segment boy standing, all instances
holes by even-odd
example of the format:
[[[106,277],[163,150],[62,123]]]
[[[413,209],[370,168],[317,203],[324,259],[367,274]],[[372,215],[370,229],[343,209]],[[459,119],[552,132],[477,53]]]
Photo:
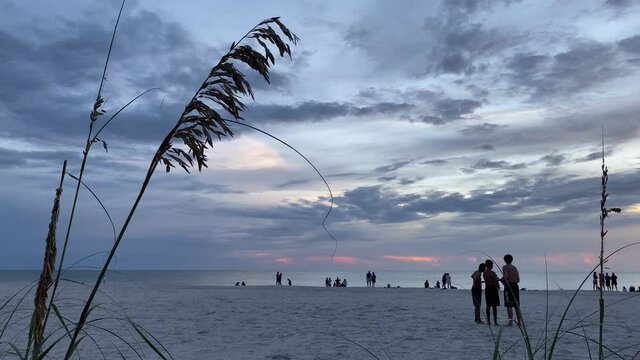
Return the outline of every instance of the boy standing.
[[[486,269],[483,273],[483,278],[485,282],[486,315],[488,324],[491,325],[491,319],[490,315],[491,311],[491,308],[493,308],[493,313],[494,325],[498,325],[497,322],[497,306],[500,306],[499,293],[499,287],[498,278],[495,272],[492,270],[493,266],[493,261],[488,259],[485,262]]]
[[[507,311],[509,322],[507,326],[513,326],[513,312],[512,308],[515,308],[518,324],[522,324],[522,319],[520,310],[519,289],[519,281],[520,281],[518,269],[512,264],[513,258],[511,254],[506,254],[504,257],[505,264],[502,269],[505,285],[505,306],[507,307]]]
[[[483,322],[480,315],[481,311],[482,291],[482,273],[486,270],[486,265],[483,263],[481,263],[478,268],[471,276],[473,280],[472,291],[472,298],[474,306],[475,314],[475,322],[479,324],[483,324]]]

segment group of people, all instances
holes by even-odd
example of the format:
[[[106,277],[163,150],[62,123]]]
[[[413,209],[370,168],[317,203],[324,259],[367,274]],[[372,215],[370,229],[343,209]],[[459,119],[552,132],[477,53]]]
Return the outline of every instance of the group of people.
[[[451,277],[449,273],[444,273],[441,278],[442,282],[441,284],[440,280],[436,280],[435,288],[440,289],[456,289],[456,287],[451,285],[452,284],[451,279]],[[430,288],[430,284],[427,278],[424,283],[424,287],[426,288]]]
[[[491,310],[493,310],[493,321],[494,325],[498,325],[497,320],[497,307],[500,306],[500,296],[499,291],[501,282],[504,286],[504,302],[507,309],[508,323],[506,326],[513,326],[513,314],[515,309],[518,324],[522,324],[522,317],[520,309],[519,288],[520,277],[518,269],[512,264],[513,260],[513,256],[507,253],[504,257],[505,264],[502,268],[502,273],[503,277],[499,279],[497,275],[493,270],[494,262],[489,259],[479,265],[478,269],[471,276],[473,281],[472,290],[472,297],[474,308],[475,322],[480,324],[484,323],[481,318],[482,290],[483,281],[485,285],[486,319],[488,324],[491,324]]]
[[[375,272],[372,272],[369,270],[366,275],[366,281],[367,287],[375,287],[375,286],[377,279]]]
[[[594,270],[593,275],[593,290],[597,290],[601,289],[611,291],[612,291],[614,287],[617,292],[618,290],[617,285],[617,281],[618,277],[612,272],[611,276],[607,273],[603,274],[604,273],[597,274]]]
[[[276,285],[278,286],[282,286],[282,281],[283,275],[282,273],[278,271],[276,274]],[[287,277],[288,286],[292,286],[292,281],[288,278]]]
[[[339,277],[335,277],[337,278],[332,282],[332,280],[330,277],[326,277],[328,278],[325,278],[325,287],[347,287],[348,285],[347,279],[346,278],[341,280]]]

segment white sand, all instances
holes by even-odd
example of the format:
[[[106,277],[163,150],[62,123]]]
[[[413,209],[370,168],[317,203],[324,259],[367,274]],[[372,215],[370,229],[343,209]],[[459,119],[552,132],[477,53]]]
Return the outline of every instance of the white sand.
[[[107,285],[105,289],[119,304],[124,312],[147,329],[166,346],[175,359],[375,359],[491,359],[494,346],[493,338],[501,328],[474,324],[470,293],[465,290],[358,288],[282,287],[269,286],[247,287],[205,287],[139,288],[132,286],[115,288]],[[606,314],[605,343],[626,359],[632,359],[640,349],[640,293],[607,293],[606,302],[609,306]],[[575,327],[574,334],[565,334],[557,346],[554,359],[590,359],[576,311],[584,318],[584,329],[590,337],[597,339],[597,292],[581,291],[562,329]],[[533,345],[537,350],[535,358],[544,358],[544,340],[546,293],[542,291],[524,291],[522,295],[523,313]],[[524,359],[525,349],[520,331],[515,327],[505,329],[499,346],[504,359]],[[552,335],[571,292],[552,291],[549,295],[549,311],[552,318],[548,333]],[[111,343],[119,343],[116,339],[93,329],[109,358],[116,358],[109,350]],[[75,319],[79,311],[73,308],[74,300],[68,300],[64,306],[66,314]],[[112,328],[128,339],[133,338],[127,331],[108,321],[102,325]],[[83,354],[96,354],[94,345],[88,340],[83,340]],[[499,321],[503,323],[507,320],[505,307],[498,309]],[[67,299],[80,294],[78,289],[66,288]],[[117,308],[102,297],[105,308]],[[597,348],[591,343],[592,356],[597,357]],[[156,358],[146,349],[147,358]]]

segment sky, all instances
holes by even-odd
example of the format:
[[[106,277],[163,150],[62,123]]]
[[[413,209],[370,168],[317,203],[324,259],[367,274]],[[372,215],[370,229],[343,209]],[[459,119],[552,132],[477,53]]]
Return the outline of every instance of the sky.
[[[234,41],[263,19],[278,16],[302,40],[292,48],[292,58],[277,58],[268,84],[255,74],[246,73],[255,90],[255,101],[247,99],[246,122],[286,141],[312,161],[330,185],[335,205],[325,224],[337,240],[337,245],[320,225],[329,207],[329,192],[315,171],[297,153],[263,134],[235,125],[233,138],[217,142],[209,153],[208,168],[199,173],[157,171],[118,250],[115,267],[123,269],[260,269],[264,270],[383,269],[438,271],[474,269],[487,255],[499,259],[508,252],[523,271],[555,271],[588,271],[597,263],[600,243],[600,184],[603,134],[609,177],[607,205],[624,210],[607,218],[606,254],[635,241],[640,228],[640,117],[640,2],[629,0],[522,0],[374,1],[241,1],[137,1],[126,2],[114,45],[103,93],[108,116],[144,90],[159,87],[122,112],[102,134],[110,151],[94,145],[89,156],[84,181],[99,196],[119,229],[135,198],[153,153],[213,66]],[[120,1],[0,1],[0,218],[1,236],[0,269],[35,269],[40,267],[52,203],[64,159],[69,161],[69,172],[78,175],[90,116]],[[100,264],[114,240],[113,231],[99,204],[83,189],[72,229],[66,263],[87,269]],[[615,272],[640,271],[640,247],[631,247],[611,258],[607,266]],[[76,184],[66,177],[58,237],[63,240]]]

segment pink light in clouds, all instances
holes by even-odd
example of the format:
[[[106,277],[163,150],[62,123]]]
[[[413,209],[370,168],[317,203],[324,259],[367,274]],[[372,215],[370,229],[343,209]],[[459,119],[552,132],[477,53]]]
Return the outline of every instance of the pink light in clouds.
[[[261,257],[270,256],[270,254],[265,252],[258,252],[254,254],[257,257]]]
[[[594,260],[590,254],[582,254],[583,256],[583,263],[587,265],[592,265],[594,262]]]
[[[279,258],[275,259],[275,262],[282,264],[291,264],[293,261],[293,259],[288,257],[281,257],[283,258]]]
[[[433,256],[406,256],[388,255],[384,255],[383,258],[389,260],[399,261],[404,262],[419,262],[434,263],[438,263],[438,258]]]

